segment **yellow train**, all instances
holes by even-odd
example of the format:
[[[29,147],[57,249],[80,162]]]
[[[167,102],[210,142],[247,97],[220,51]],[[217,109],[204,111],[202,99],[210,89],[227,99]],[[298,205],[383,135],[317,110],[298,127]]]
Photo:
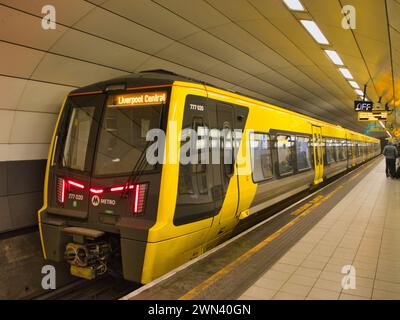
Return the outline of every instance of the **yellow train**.
[[[99,83],[71,92],[65,100],[56,125],[48,156],[43,206],[38,213],[40,235],[45,259],[70,263],[72,275],[92,279],[112,269],[120,269],[125,279],[142,283],[147,283],[180,265],[196,257],[230,237],[240,221],[296,194],[319,184],[326,179],[352,168],[380,154],[379,140],[244,96],[166,72],[147,72]],[[181,161],[188,155],[184,149],[188,146],[194,148],[198,161]],[[149,141],[149,132],[165,132],[164,140],[158,136]],[[199,136],[193,141],[186,133],[195,131]],[[148,161],[149,154],[162,161]],[[159,148],[152,147],[156,141]]]

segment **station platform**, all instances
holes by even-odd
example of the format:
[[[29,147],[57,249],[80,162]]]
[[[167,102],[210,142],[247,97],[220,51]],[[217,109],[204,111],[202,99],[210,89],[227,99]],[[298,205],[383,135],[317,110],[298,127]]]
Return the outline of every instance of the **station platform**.
[[[169,299],[223,300],[228,299],[255,300],[299,300],[400,299],[400,181],[386,178],[384,158],[380,157],[347,174],[295,204],[244,232],[209,252],[122,298],[135,300],[148,299],[158,300]],[[341,272],[344,266],[352,266],[351,288],[343,288],[342,284],[343,278],[350,275]]]

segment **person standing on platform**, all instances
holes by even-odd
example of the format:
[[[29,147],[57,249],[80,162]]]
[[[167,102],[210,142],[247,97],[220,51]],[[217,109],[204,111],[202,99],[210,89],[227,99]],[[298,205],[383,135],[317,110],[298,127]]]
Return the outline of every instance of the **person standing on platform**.
[[[386,176],[394,178],[396,173],[396,159],[399,155],[397,149],[393,144],[392,141],[389,141],[388,145],[385,146],[383,150],[383,155],[385,156],[386,162]]]

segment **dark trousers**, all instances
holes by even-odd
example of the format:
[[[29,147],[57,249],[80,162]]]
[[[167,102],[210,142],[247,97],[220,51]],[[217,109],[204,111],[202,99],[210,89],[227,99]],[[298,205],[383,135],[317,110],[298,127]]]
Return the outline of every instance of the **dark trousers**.
[[[387,178],[390,174],[391,177],[395,177],[396,169],[395,167],[396,163],[396,159],[386,159],[386,174]]]

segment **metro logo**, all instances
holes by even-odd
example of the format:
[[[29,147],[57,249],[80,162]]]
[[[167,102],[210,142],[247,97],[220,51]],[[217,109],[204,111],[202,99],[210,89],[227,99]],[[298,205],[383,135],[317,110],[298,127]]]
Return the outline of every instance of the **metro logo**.
[[[100,204],[100,200],[99,196],[95,195],[94,195],[91,200],[93,206],[98,206]]]
[[[97,195],[94,195],[91,199],[92,205],[96,207],[100,205],[100,204],[105,205],[110,205],[114,206],[116,205],[116,201],[112,199],[99,199],[101,198]]]

